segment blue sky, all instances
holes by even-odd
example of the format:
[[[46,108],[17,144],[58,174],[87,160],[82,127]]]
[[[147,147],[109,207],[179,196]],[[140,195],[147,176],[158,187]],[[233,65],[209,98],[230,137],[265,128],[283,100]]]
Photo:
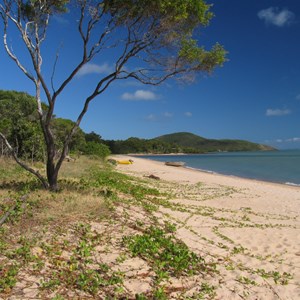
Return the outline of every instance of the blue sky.
[[[81,125],[82,129],[87,132],[94,131],[98,133],[105,139],[125,139],[130,137],[151,138],[164,134],[182,131],[187,131],[209,138],[218,138],[243,139],[271,145],[280,148],[300,148],[300,0],[213,0],[207,2],[215,4],[212,9],[216,16],[211,22],[210,26],[200,31],[199,44],[210,45],[218,42],[224,46],[228,52],[229,61],[224,64],[223,68],[218,69],[210,76],[200,76],[193,84],[183,84],[179,82],[169,81],[158,87],[145,86],[131,80],[115,83],[102,95],[95,99]],[[52,24],[44,50],[44,74],[51,74],[54,57],[58,49],[60,54],[55,80],[57,84],[78,59],[79,49],[72,24],[75,20],[71,14],[62,18],[57,18]],[[82,106],[84,97],[99,77],[112,70],[114,60],[109,51],[102,55],[81,71],[73,83],[64,93],[58,103],[55,114],[59,117],[75,120]],[[0,89],[25,91],[34,94],[34,88],[32,84],[7,57],[2,46],[0,50],[1,65],[0,82]],[[10,40],[23,62],[29,66],[27,59],[22,48],[18,46],[18,36],[13,34]]]

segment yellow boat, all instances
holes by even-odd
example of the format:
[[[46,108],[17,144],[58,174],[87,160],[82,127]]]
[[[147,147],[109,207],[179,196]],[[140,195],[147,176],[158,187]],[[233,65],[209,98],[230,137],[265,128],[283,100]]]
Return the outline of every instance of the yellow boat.
[[[120,164],[131,164],[134,162],[131,160],[118,160],[117,163]]]

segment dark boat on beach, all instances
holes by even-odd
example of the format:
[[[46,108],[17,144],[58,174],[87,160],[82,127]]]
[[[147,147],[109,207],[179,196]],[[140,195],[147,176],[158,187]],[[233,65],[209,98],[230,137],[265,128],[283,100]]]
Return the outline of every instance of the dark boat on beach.
[[[165,162],[165,165],[170,166],[176,167],[180,167],[184,166],[185,163],[183,162]]]

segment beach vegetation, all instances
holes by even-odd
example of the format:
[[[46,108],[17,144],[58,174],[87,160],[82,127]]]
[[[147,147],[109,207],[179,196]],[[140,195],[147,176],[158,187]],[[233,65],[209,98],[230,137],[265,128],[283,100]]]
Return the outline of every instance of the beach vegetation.
[[[62,296],[58,294],[59,295],[55,295],[52,299],[51,297],[51,300],[62,300],[66,299]]]
[[[0,263],[0,293],[9,293],[10,291],[15,285],[17,281],[16,277],[19,271],[19,269],[18,265],[14,264],[6,264]]]
[[[241,276],[236,280],[243,284],[248,285],[257,285],[257,283],[253,280],[247,277]]]
[[[235,247],[237,246],[234,246],[231,253],[234,254],[244,253],[245,249],[245,248],[241,246]]]
[[[154,299],[163,300],[167,300],[168,298],[163,287],[159,287],[154,291],[153,295]]]
[[[277,271],[268,271],[268,272],[263,269],[257,269],[255,272],[263,278],[268,279],[268,278],[272,278],[276,284],[285,285],[287,285],[289,281],[289,280],[293,279],[293,277],[290,273],[286,272],[281,273]]]
[[[248,215],[246,215],[246,214],[242,216],[242,220],[245,221],[251,221]]]
[[[139,256],[151,263],[156,273],[158,282],[171,276],[177,277],[183,275],[190,275],[197,274],[207,268],[203,258],[190,251],[186,245],[175,238],[173,235],[167,234],[162,229],[155,227],[150,227],[141,235],[123,237],[123,241],[130,251],[133,256]]]
[[[200,290],[195,296],[196,299],[204,299],[208,297],[208,299],[213,299],[216,295],[216,287],[212,285],[205,282],[203,283],[201,283]]]

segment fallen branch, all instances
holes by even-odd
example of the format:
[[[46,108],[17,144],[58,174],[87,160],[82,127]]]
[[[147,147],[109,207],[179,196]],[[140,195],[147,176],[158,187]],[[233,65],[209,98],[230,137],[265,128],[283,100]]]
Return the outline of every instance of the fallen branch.
[[[150,175],[145,175],[145,177],[152,179],[159,180],[161,179],[157,176],[152,174]]]
[[[0,132],[0,137],[4,142],[9,152],[13,157],[16,162],[23,168],[29,172],[34,175],[40,180],[43,185],[44,188],[48,190],[49,186],[47,182],[44,178],[39,172],[38,170],[35,170],[28,166],[18,158],[13,148],[8,141],[4,135]]]

